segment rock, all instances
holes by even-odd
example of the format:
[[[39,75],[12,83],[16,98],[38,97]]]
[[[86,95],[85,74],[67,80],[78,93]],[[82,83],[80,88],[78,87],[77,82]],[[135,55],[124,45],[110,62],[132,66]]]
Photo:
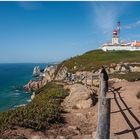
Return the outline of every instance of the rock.
[[[110,78],[110,83],[112,81],[116,83],[118,82],[125,81],[125,79],[112,78],[111,80]]]
[[[38,135],[35,135],[30,138],[32,139],[42,139],[42,137]]]
[[[43,132],[37,131],[38,132],[33,131],[30,135],[30,139],[45,139],[46,138]]]
[[[78,101],[76,105],[75,105],[77,109],[81,109],[90,108],[92,105],[92,100],[90,99],[86,100],[82,100]]]
[[[83,121],[83,120],[87,119],[86,115],[85,115],[82,113],[77,113],[75,114],[79,119],[79,120]]]
[[[116,68],[115,66],[116,71],[120,71],[121,67],[121,64],[117,64]]]
[[[129,66],[131,72],[140,72],[140,67],[136,66],[132,67],[134,66]]]
[[[88,134],[84,134],[86,135],[81,135],[82,139],[92,139],[92,135]]]
[[[95,87],[99,87],[99,79],[93,79],[93,84]]]
[[[41,72],[40,71],[40,67],[39,66],[35,66],[33,70],[33,76],[39,76]]]
[[[48,71],[46,71],[43,76],[44,76],[44,77],[49,83],[52,79]]]
[[[75,85],[71,85],[67,87],[69,89],[70,93],[65,99],[63,103],[66,109],[67,108],[72,109],[72,108],[75,109],[73,108],[79,109],[84,108],[88,108],[92,106],[92,98],[91,100],[92,91],[85,86],[86,85],[78,84],[73,84]]]
[[[53,80],[55,75],[54,75],[57,68],[57,65],[53,65],[55,66],[50,66],[45,68],[44,71],[43,77],[44,76],[46,80],[51,81]]]
[[[58,139],[65,139],[65,137],[60,135],[59,135],[55,138]]]
[[[78,82],[82,82],[83,84],[92,85],[92,82],[93,78],[92,80],[93,72],[85,71],[81,71],[83,72],[77,72],[75,73],[76,77],[76,81]]]
[[[123,72],[127,72],[126,68],[123,66],[122,66],[120,71]]]
[[[68,126],[68,129],[77,130],[78,130],[77,126]]]
[[[74,66],[74,70],[77,69],[77,66]]]
[[[32,101],[35,97],[35,92],[33,92],[33,94],[31,95],[31,99]]]
[[[67,128],[68,130],[73,132],[77,134],[81,133],[80,132],[80,129],[76,126],[68,126]]]
[[[65,79],[68,72],[68,71],[67,67],[63,66],[65,67],[62,66],[59,70],[55,78],[55,80],[60,81]]]
[[[110,68],[109,70],[111,74],[117,71],[113,68]]]
[[[95,139],[96,139],[96,132],[93,132],[92,134],[92,138]]]

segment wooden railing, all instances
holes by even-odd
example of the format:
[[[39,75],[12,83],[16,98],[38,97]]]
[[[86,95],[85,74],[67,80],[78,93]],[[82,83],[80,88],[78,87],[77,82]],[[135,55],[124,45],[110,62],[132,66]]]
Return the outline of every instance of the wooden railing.
[[[101,76],[100,81],[100,94],[98,98],[99,102],[98,107],[98,124],[96,134],[96,139],[109,139],[110,137],[110,110],[111,102],[110,98],[106,98],[106,87],[107,89],[106,85],[107,86],[106,82],[108,81],[103,81],[103,79]]]

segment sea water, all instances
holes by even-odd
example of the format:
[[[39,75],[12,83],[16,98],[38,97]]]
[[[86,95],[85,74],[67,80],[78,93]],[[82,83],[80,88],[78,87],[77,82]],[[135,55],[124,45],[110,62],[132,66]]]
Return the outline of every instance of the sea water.
[[[31,93],[29,93],[23,90],[22,87],[26,84],[27,84],[30,79],[32,79],[32,76],[33,68],[38,65],[42,68],[40,69],[46,68],[44,67],[48,64],[41,64],[29,63],[25,64],[21,63],[23,64],[0,64],[0,112],[13,108],[19,106],[27,104],[30,100],[31,96]]]

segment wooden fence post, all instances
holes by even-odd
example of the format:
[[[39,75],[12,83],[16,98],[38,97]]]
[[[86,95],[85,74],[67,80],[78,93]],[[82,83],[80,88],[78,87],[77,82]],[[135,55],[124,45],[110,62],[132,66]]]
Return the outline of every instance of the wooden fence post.
[[[100,77],[100,95],[99,99],[98,114],[98,124],[96,134],[96,139],[109,139],[110,135],[110,107],[111,103],[110,105],[111,102],[110,98],[106,98],[105,95],[106,97],[106,84],[104,80],[103,82],[103,77]]]

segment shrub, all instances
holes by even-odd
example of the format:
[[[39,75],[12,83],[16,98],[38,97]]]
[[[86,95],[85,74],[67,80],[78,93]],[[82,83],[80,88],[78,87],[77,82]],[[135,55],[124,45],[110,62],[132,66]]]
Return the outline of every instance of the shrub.
[[[29,128],[31,128],[35,130],[43,130],[47,128],[50,124],[55,123],[61,123],[62,121],[61,113],[62,109],[60,105],[60,104],[62,101],[66,96],[68,94],[66,90],[63,89],[63,86],[54,84],[55,83],[49,83],[37,92],[38,93],[32,102],[31,102],[27,105],[24,107],[20,107],[13,110],[11,110],[3,112],[0,113],[0,131],[10,128],[14,126],[19,126]]]
[[[131,73],[121,74],[112,74],[111,77],[122,79],[124,79],[131,82],[140,80],[140,72],[129,72]]]

